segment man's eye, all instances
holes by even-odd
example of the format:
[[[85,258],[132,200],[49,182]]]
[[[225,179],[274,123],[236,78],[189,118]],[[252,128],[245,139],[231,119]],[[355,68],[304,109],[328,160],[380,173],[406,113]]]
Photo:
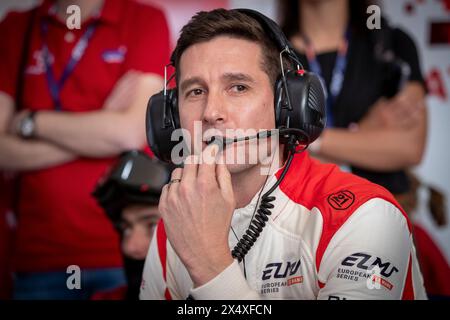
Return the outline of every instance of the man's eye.
[[[122,234],[125,238],[126,237],[131,233],[132,229],[130,226],[125,226],[120,230],[122,230]]]
[[[203,90],[201,89],[197,89],[199,88],[195,89],[194,89],[188,92],[188,96],[198,96],[203,94]]]
[[[243,92],[247,90],[247,87],[244,85],[233,85],[231,88],[232,91],[235,92]]]

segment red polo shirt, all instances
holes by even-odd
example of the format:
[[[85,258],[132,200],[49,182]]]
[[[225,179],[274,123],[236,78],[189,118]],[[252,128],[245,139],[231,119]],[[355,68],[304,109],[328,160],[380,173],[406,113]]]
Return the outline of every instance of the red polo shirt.
[[[114,159],[79,158],[75,161],[43,170],[24,172],[21,176],[20,201],[18,211],[18,225],[15,255],[15,270],[27,272],[62,270],[73,264],[83,267],[110,267],[122,265],[118,237],[106,216],[91,195],[97,181]],[[152,7],[127,0],[106,0],[102,9],[99,22],[84,54],[65,84],[60,94],[63,111],[78,112],[87,112],[100,109],[116,82],[130,69],[162,75],[163,67],[169,60],[169,35],[166,21],[162,12]],[[55,77],[59,79],[79,38],[83,35],[92,19],[83,23],[80,30],[69,30],[66,25],[51,13],[52,1],[46,1],[36,11],[25,68],[25,80],[23,100],[24,108],[35,110],[53,110],[54,108],[45,74],[42,52],[43,39],[39,28],[42,18],[49,18],[47,44],[54,61],[53,66]],[[22,39],[31,16],[30,12],[10,13],[0,25],[0,90],[14,97],[22,48]]]

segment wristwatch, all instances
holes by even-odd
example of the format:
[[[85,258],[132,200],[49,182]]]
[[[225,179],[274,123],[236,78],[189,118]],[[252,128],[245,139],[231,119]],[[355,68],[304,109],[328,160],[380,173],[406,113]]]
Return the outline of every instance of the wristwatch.
[[[32,138],[34,135],[36,126],[35,123],[35,117],[36,111],[30,111],[27,116],[22,119],[19,125],[19,133],[22,138],[27,139]]]

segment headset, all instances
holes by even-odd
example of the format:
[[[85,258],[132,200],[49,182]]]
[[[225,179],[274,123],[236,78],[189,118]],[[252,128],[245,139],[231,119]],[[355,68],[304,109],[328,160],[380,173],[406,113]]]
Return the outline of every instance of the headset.
[[[314,73],[305,71],[295,52],[279,26],[272,20],[259,12],[249,9],[232,9],[256,20],[280,51],[280,58],[281,72],[275,84],[274,93],[275,124],[279,134],[280,142],[286,144],[289,155],[280,177],[272,187],[262,195],[258,209],[245,233],[231,252],[232,256],[240,262],[255,243],[267,222],[275,199],[271,194],[279,185],[284,178],[291,164],[295,154],[303,151],[310,144],[319,137],[326,125],[326,90],[320,78]],[[150,98],[147,107],[146,120],[147,142],[154,153],[160,160],[171,162],[171,151],[179,141],[172,141],[172,134],[175,130],[180,128],[180,122],[176,88],[168,89],[167,86],[173,76],[167,82],[167,65],[165,71],[165,85],[164,90]],[[268,131],[263,131],[254,136],[231,139],[225,139],[218,137],[207,142],[212,143],[218,142],[219,147],[239,141],[269,137],[272,133]],[[285,70],[283,59],[285,55],[298,68]],[[174,66],[174,54],[172,54],[170,65]]]
[[[272,20],[259,12],[249,9],[233,9],[256,20],[280,51],[281,73],[276,82],[274,90],[274,107],[276,127],[279,131],[281,142],[295,141],[296,144],[309,145],[319,137],[326,125],[326,90],[320,78],[314,73],[305,71],[295,52],[279,26]],[[152,151],[162,161],[171,162],[171,151],[179,141],[172,141],[172,133],[180,127],[177,93],[177,88],[167,89],[168,84],[174,75],[167,80],[167,67],[174,66],[174,52],[169,63],[165,69],[164,90],[152,96],[147,104],[146,125],[147,141]],[[285,70],[283,59],[284,55],[298,67],[294,70]],[[246,140],[261,138],[261,136],[246,137]],[[223,143],[231,143],[236,141],[228,141]]]

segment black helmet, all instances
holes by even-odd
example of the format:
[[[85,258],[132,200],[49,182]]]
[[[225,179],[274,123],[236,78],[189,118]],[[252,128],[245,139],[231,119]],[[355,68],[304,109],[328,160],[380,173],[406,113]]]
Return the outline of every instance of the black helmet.
[[[92,195],[96,198],[98,203],[105,211],[113,222],[119,221],[122,210],[128,205],[133,204],[142,204],[157,205],[160,197],[163,186],[170,180],[171,166],[156,159],[152,159],[148,155],[141,151],[134,150],[125,153],[121,156],[116,164],[112,166],[108,173],[100,179]]]

